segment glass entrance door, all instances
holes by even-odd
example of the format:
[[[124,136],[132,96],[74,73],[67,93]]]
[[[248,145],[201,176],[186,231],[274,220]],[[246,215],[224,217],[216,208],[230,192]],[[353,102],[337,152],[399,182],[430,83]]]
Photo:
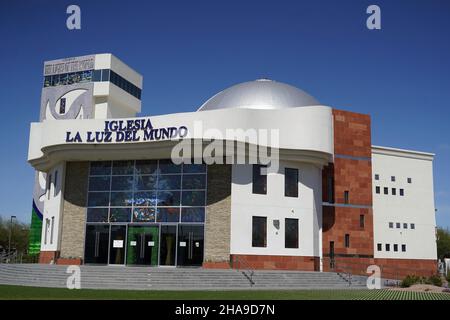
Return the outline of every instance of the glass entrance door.
[[[180,224],[178,227],[178,237],[177,260],[177,266],[201,266],[203,262],[204,233],[204,227],[201,225],[187,225]]]
[[[158,265],[159,234],[159,230],[158,226],[129,226],[128,230],[127,249],[127,265],[150,265],[154,266]]]
[[[90,264],[108,264],[108,253],[109,231],[109,225],[86,225],[85,250],[85,263]]]
[[[127,225],[111,225],[110,240],[110,245],[109,264],[114,264],[123,265],[125,261],[125,247],[126,231]]]
[[[174,225],[161,225],[160,240],[160,266],[175,266],[176,246],[176,239],[177,227]]]

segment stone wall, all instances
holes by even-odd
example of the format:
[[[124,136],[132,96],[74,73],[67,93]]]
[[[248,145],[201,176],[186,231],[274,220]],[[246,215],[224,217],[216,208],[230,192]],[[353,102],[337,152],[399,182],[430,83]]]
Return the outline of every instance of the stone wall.
[[[231,212],[231,165],[215,165],[208,166],[207,179],[207,202],[205,228],[205,253],[203,267],[208,268],[225,268],[229,267],[230,255],[230,234]]]
[[[66,165],[66,172],[64,192],[64,199],[62,219],[62,231],[60,255],[62,262],[70,258],[73,261],[77,261],[81,262],[84,256],[85,228],[85,224],[88,182],[89,162],[68,162]]]

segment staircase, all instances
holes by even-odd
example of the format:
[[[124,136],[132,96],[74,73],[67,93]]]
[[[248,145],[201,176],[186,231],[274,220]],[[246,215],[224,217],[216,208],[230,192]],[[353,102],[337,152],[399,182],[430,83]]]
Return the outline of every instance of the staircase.
[[[81,266],[81,288],[100,289],[157,290],[220,290],[265,289],[269,290],[278,289],[336,289],[365,288],[365,277],[353,278],[351,284],[336,273],[323,272],[277,271],[270,271],[256,270],[252,276],[253,286],[243,272],[232,269],[225,270],[194,268],[163,268],[108,266]],[[0,264],[0,284],[66,288],[67,278],[72,274],[66,273],[67,266],[35,264]]]

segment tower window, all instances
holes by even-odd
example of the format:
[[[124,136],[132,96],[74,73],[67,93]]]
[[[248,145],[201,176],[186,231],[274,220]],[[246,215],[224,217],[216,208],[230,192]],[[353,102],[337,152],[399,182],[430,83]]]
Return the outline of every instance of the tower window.
[[[415,224],[413,223],[411,223],[410,226],[411,229],[415,229]]]
[[[253,216],[252,219],[252,246],[255,247],[266,247],[267,245],[267,219],[268,218],[264,217]]]
[[[398,244],[394,244],[393,247],[394,252],[397,252],[398,250]]]
[[[385,251],[390,251],[390,244],[385,244]]]
[[[255,194],[266,194],[267,192],[267,174],[264,175],[260,173],[262,168],[267,168],[267,166],[265,166],[256,164],[254,165],[253,166],[253,177],[252,192]]]
[[[396,225],[397,230],[398,229],[401,228],[401,223],[397,222]]]
[[[412,178],[407,178],[407,183],[411,184],[412,182]]]
[[[299,174],[298,169],[292,168],[285,168],[285,196],[288,197],[298,197],[298,185],[299,177],[298,179]]]
[[[299,234],[299,224],[298,219],[286,218],[285,221],[285,248],[298,248],[299,246],[298,236]]]
[[[349,203],[349,191],[344,191],[344,203],[347,204]]]
[[[396,180],[395,176],[391,176],[391,182],[395,182]]]
[[[382,251],[382,245],[383,244],[379,243],[377,245],[377,251]]]
[[[379,174],[375,174],[375,180],[379,180]]]
[[[406,252],[406,244],[402,244],[402,252]]]
[[[396,188],[392,188],[392,189],[391,192],[392,190],[392,195],[396,195]]]
[[[376,194],[380,194],[380,187],[378,186],[377,185],[375,189],[376,193]]]
[[[400,196],[404,196],[404,189],[399,189]]]
[[[404,229],[408,229],[408,224],[407,223],[403,223],[403,227]]]
[[[393,222],[389,222],[389,228],[393,229],[392,228],[394,227],[394,223]]]
[[[384,194],[387,195],[388,195],[388,187],[384,187]]]
[[[349,234],[345,234],[345,247],[348,248],[350,247],[350,236]]]

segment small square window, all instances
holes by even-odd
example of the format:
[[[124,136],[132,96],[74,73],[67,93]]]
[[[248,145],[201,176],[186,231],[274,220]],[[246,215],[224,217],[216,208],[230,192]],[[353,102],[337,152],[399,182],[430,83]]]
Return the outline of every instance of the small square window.
[[[412,182],[412,178],[407,178],[407,183],[411,184]]]
[[[384,194],[387,195],[388,195],[388,187],[384,187]]]
[[[399,189],[400,196],[404,196],[404,189]]]
[[[395,182],[396,179],[395,176],[391,176],[391,182]]]
[[[397,230],[398,229],[401,228],[401,223],[397,222],[396,225]]]
[[[394,223],[393,222],[389,222],[389,228],[393,229],[392,228],[394,227]]]
[[[406,252],[406,244],[402,244],[402,252]]]
[[[398,244],[394,244],[393,247],[394,252],[398,252]]]
[[[376,194],[380,194],[380,187],[378,186],[377,185],[375,189],[376,193]]]
[[[410,226],[411,229],[415,229],[415,224],[413,223],[411,223]]]
[[[385,251],[390,251],[390,244],[385,244]]]
[[[379,174],[375,174],[375,180],[379,180]]]
[[[392,188],[391,192],[392,190],[392,195],[394,195],[395,197],[396,193],[396,188]]]
[[[382,251],[382,245],[383,244],[379,243],[377,245],[377,251]]]
[[[408,229],[408,224],[407,223],[403,223],[403,227],[404,229]]]

